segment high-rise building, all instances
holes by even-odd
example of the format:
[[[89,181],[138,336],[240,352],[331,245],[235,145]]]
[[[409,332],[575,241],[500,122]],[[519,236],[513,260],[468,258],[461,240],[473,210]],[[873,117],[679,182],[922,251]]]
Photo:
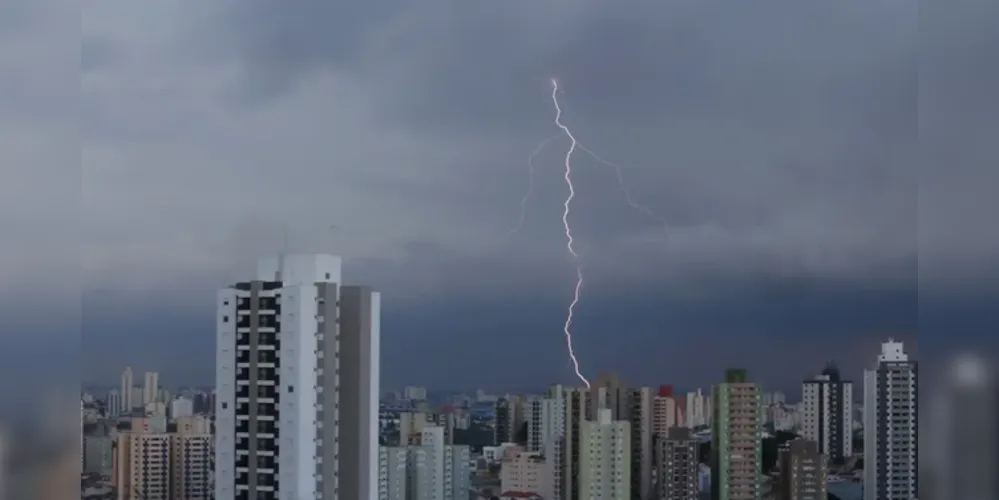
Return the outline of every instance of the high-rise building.
[[[149,418],[132,418],[130,431],[119,433],[114,444],[114,465],[113,480],[120,500],[146,499],[179,500],[207,500],[212,498],[211,473],[212,438],[207,419],[195,417],[179,420],[175,432],[168,432],[165,417]]]
[[[199,499],[208,500],[213,498],[212,475],[212,456],[214,451],[209,420],[201,417],[186,416],[176,419],[176,430],[171,435],[171,453],[172,461],[171,468],[172,488],[174,496],[177,500],[194,500]]]
[[[432,419],[430,414],[423,412],[401,412],[399,415],[399,445],[404,446],[418,442],[418,439],[424,428],[433,424]]]
[[[517,396],[508,396],[497,400],[494,406],[494,445],[514,442],[517,434],[524,423],[523,402]]]
[[[444,429],[438,426],[426,426],[420,433],[414,443],[404,447],[391,447],[387,449],[384,462],[387,467],[393,467],[384,484],[380,484],[379,491],[390,493],[400,488],[398,461],[400,457],[398,449],[405,449],[406,470],[405,481],[406,499],[427,500],[464,500],[468,498],[470,486],[470,450],[468,446],[443,444]]]
[[[550,452],[545,455],[560,461],[556,470],[554,487],[558,498],[566,500],[580,500],[581,482],[581,455],[584,451],[581,439],[582,427],[585,422],[592,419],[589,410],[592,406],[593,393],[589,389],[583,388],[572,388],[561,386],[554,386],[549,391],[549,397],[558,397],[562,399],[565,410],[565,435],[557,444],[557,452]]]
[[[699,449],[699,442],[693,435],[691,429],[682,427],[673,427],[657,443],[656,476],[657,480],[656,491],[654,498],[658,500],[694,500],[698,499]]]
[[[524,418],[527,423],[527,440],[526,447],[527,451],[543,453],[552,440],[558,439],[564,436],[565,420],[565,407],[564,400],[557,398],[549,398],[533,397],[524,402]]]
[[[340,426],[339,439],[339,498],[372,499],[377,493],[379,423],[380,321],[380,294],[367,287],[341,286],[339,297],[339,422],[330,418],[328,423]]]
[[[655,395],[652,388],[648,387],[631,388],[626,391],[627,404],[626,409],[627,413],[626,418],[630,428],[629,432],[631,441],[630,446],[631,484],[630,489],[633,500],[646,500],[653,494],[653,467],[655,451],[654,446],[654,401]]]
[[[366,288],[341,285],[341,258],[322,255],[283,255],[259,260],[256,278],[220,290],[217,300],[216,427],[215,484],[217,500],[244,498],[270,498],[286,500],[309,498],[369,500],[377,497],[379,464],[378,447],[379,295]]]
[[[580,469],[579,496],[580,500],[625,499],[632,498],[631,485],[631,433],[629,421],[613,421],[611,408],[597,409],[597,420],[580,422]]]
[[[897,500],[918,498],[918,366],[916,360],[910,360],[904,349],[903,343],[892,339],[882,344],[876,367],[865,371],[864,380],[864,500]]]
[[[539,496],[543,498],[556,498],[554,492],[554,477],[545,457],[539,452],[519,452],[503,459],[501,466],[500,483],[501,497],[529,498],[530,495]]]
[[[684,406],[688,402],[676,399],[674,393],[673,386],[661,386],[658,395],[654,398],[653,407],[653,435],[664,438],[666,437],[670,428],[684,425],[686,418]]]
[[[796,439],[786,443],[779,451],[778,464],[780,475],[775,488],[775,500],[824,500],[828,499],[827,482],[827,457],[819,451],[818,445],[813,441],[805,439]]]
[[[652,464],[654,456],[653,440],[654,410],[654,390],[648,387],[630,388],[614,373],[601,373],[592,386],[587,419],[595,421],[597,413],[602,409],[610,410],[612,421],[627,421],[630,425],[630,458],[631,470],[630,477],[631,483],[629,490],[635,499],[646,499],[652,493]]]
[[[589,420],[595,420],[600,409],[610,409],[612,420],[626,420],[630,409],[628,396],[629,392],[625,383],[615,373],[601,373],[594,382],[590,390],[591,395],[587,412]]]
[[[380,446],[379,451],[379,485],[378,500],[408,500],[407,494],[408,462],[408,446]]]
[[[144,375],[143,394],[142,403],[143,406],[159,401],[159,374],[156,372],[146,372]]]
[[[132,400],[134,381],[133,377],[134,377],[131,367],[126,367],[122,374],[120,391],[121,395],[121,402],[120,407],[121,413],[126,414],[130,413],[135,406],[137,402]]]
[[[802,436],[818,445],[818,452],[826,456],[832,464],[841,464],[852,455],[852,431],[853,399],[852,382],[842,379],[838,368],[830,363],[822,373],[811,380],[804,381],[802,387],[802,409],[803,417]]]
[[[458,426],[459,420],[452,407],[451,411],[442,411],[434,414],[434,423],[444,429],[444,441],[445,445],[453,445],[454,443],[455,431]]]
[[[709,425],[709,418],[710,411],[708,411],[707,403],[710,402],[710,397],[705,397],[700,389],[695,392],[689,392],[686,396],[686,425],[691,428],[700,427]]]
[[[746,371],[741,369],[728,369],[725,376],[725,382],[715,385],[712,390],[713,419],[711,457],[712,500],[760,500],[762,493],[761,483],[762,461],[762,419],[760,403],[760,388],[754,383],[750,382]]]
[[[105,404],[105,412],[107,417],[116,417],[121,414],[124,403],[118,389],[111,389],[106,397]]]

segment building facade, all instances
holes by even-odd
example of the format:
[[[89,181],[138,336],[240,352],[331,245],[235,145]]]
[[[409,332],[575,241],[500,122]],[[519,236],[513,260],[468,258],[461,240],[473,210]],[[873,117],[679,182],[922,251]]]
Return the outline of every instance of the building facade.
[[[120,414],[130,414],[134,407],[138,406],[133,399],[134,375],[131,367],[126,367],[123,372],[121,378],[120,397]]]
[[[504,459],[501,466],[500,485],[501,496],[526,496],[530,494],[536,495],[542,498],[554,498],[554,480],[545,457],[541,453],[535,452],[520,452]]]
[[[380,462],[378,493],[378,500],[467,500],[471,486],[470,447],[444,444],[444,428],[437,426],[428,426],[423,428],[410,446],[381,447],[379,452]]]
[[[216,421],[215,490],[217,500],[260,499],[377,499],[379,466],[377,415],[380,295],[364,287],[341,286],[341,259],[331,255],[283,255],[259,260],[256,278],[220,290],[217,299]]]
[[[510,396],[499,398],[494,405],[494,437],[493,444],[497,446],[502,444],[515,442],[516,436],[524,422],[524,414],[523,401],[519,398],[515,396]]]
[[[698,499],[699,449],[700,442],[693,436],[691,429],[680,427],[672,427],[667,434],[657,441],[656,477],[657,481],[655,494],[654,498],[658,500],[694,500]]]
[[[761,476],[762,470],[762,418],[760,406],[760,390],[757,384],[750,382],[746,371],[741,369],[726,370],[725,382],[714,386],[712,392],[713,415],[711,460],[712,500],[760,500],[762,493]]]
[[[864,380],[864,500],[897,500],[918,498],[918,366],[916,361],[910,360],[904,349],[903,343],[891,339],[883,344],[875,368],[865,371]]]
[[[524,419],[527,424],[527,437],[526,450],[532,452],[544,452],[546,448],[553,439],[557,439],[564,435],[565,421],[565,407],[564,400],[557,398],[529,398],[524,404]]]
[[[826,500],[828,496],[827,479],[828,460],[826,456],[820,452],[816,442],[804,439],[796,439],[786,443],[779,451],[778,462],[780,473],[775,490],[775,500]]]
[[[842,379],[837,366],[829,364],[822,373],[811,380],[804,381],[802,385],[802,436],[817,444],[819,453],[824,454],[832,463],[840,464],[853,455],[853,411],[854,413],[852,382]]]
[[[612,420],[612,410],[607,408],[597,410],[597,420],[580,422],[580,465],[579,498],[585,500],[626,499],[632,497],[631,484],[631,430],[629,421]]]

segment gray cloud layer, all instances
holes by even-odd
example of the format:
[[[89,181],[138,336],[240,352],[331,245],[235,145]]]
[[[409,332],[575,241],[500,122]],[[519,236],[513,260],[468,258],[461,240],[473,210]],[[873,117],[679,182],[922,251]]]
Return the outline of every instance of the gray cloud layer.
[[[0,156],[3,160],[3,297],[57,276],[83,278],[87,290],[205,290],[229,279],[228,269],[280,247],[281,227],[288,224],[294,249],[332,248],[354,259],[350,273],[412,303],[463,293],[504,294],[527,279],[542,283],[535,288],[557,302],[571,274],[560,226],[562,141],[553,141],[537,158],[536,186],[523,232],[508,239],[527,181],[526,154],[555,131],[547,79],[560,78],[565,120],[588,147],[621,166],[635,197],[668,221],[666,229],[624,204],[612,170],[582,155],[577,157],[577,200],[573,220],[595,290],[656,289],[657,293],[707,296],[734,283],[804,280],[828,286],[891,290],[919,285],[945,293],[978,288],[993,272],[999,250],[995,129],[997,124],[996,7],[986,0],[926,4],[921,17],[912,1],[716,0],[621,3],[554,0],[535,2],[388,1],[349,6],[314,0],[291,4],[254,0],[190,3],[104,1],[85,4],[80,33],[62,0],[38,0],[0,19],[0,72],[0,113]]]
[[[623,8],[585,2],[540,4],[430,2],[417,9],[389,3],[370,12],[316,1],[287,6],[260,1],[234,2],[216,10],[116,8],[114,17],[97,8],[85,20],[84,84],[88,183],[94,195],[85,205],[92,232],[102,235],[87,258],[99,270],[125,262],[169,268],[224,266],[241,220],[249,216],[297,222],[317,233],[330,222],[371,232],[342,244],[359,254],[412,241],[432,244],[451,259],[486,258],[510,270],[561,259],[559,153],[567,145],[555,143],[539,159],[538,188],[523,236],[511,244],[504,239],[525,182],[524,152],[553,130],[547,78],[563,80],[566,117],[588,146],[624,165],[635,195],[671,222],[665,238],[653,222],[623,209],[610,170],[579,157],[580,197],[574,222],[593,259],[623,275],[676,274],[676,268],[724,266],[740,272],[800,273],[857,279],[911,266],[916,254],[917,98],[914,25],[904,4],[885,2],[664,3]]]

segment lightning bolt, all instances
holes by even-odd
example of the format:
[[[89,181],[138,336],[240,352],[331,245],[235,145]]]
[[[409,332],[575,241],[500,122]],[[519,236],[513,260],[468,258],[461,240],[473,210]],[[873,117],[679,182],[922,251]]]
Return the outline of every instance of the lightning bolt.
[[[534,181],[535,169],[533,161],[535,156],[540,153],[547,144],[552,140],[563,134],[556,134],[541,141],[528,157],[527,161],[528,169],[528,185],[527,190],[520,204],[520,216],[518,222],[512,230],[508,233],[508,237],[512,236],[520,231],[526,219],[527,204],[533,193],[534,187]]]
[[[668,221],[663,217],[659,215],[649,208],[635,201],[635,200],[625,180],[622,167],[604,159],[582,144],[577,144],[576,147],[585,152],[599,163],[610,167],[615,170],[618,186],[622,193],[626,203],[633,209],[644,214],[657,221],[662,225],[664,233],[668,233]]]
[[[581,374],[578,360],[574,352],[572,334],[572,327],[574,311],[580,299],[580,294],[583,284],[583,275],[579,257],[573,246],[574,240],[568,219],[571,211],[571,204],[575,196],[572,174],[571,158],[578,144],[572,133],[561,121],[562,112],[558,99],[558,82],[552,77],[552,99],[556,112],[554,121],[557,127],[570,139],[571,143],[565,155],[564,162],[564,177],[569,193],[564,202],[564,210],[562,219],[567,240],[567,248],[575,263],[577,278],[574,290],[573,298],[568,308],[567,315],[563,330],[566,340],[568,351],[576,376],[590,389],[591,383]]]

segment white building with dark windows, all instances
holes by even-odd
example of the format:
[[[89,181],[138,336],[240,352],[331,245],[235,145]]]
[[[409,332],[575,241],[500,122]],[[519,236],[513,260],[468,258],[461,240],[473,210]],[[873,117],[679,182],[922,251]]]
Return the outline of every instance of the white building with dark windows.
[[[916,361],[908,358],[902,342],[890,340],[883,344],[875,367],[865,371],[864,382],[864,500],[914,500],[918,498],[918,366]]]
[[[375,499],[378,495],[378,426],[380,295],[365,287],[341,286],[341,259],[335,255],[283,255],[259,260],[256,278],[219,290],[217,301],[216,422],[215,491],[217,500],[260,499]]]
[[[811,380],[804,381],[802,385],[802,437],[814,442],[818,445],[818,453],[825,455],[831,463],[841,463],[852,455],[853,393],[853,385],[851,381],[843,380],[837,367],[830,363],[822,373]]]
[[[565,420],[565,401],[559,398],[553,398],[531,397],[524,404],[524,419],[527,423],[527,452],[545,452],[552,442],[564,436]]]

